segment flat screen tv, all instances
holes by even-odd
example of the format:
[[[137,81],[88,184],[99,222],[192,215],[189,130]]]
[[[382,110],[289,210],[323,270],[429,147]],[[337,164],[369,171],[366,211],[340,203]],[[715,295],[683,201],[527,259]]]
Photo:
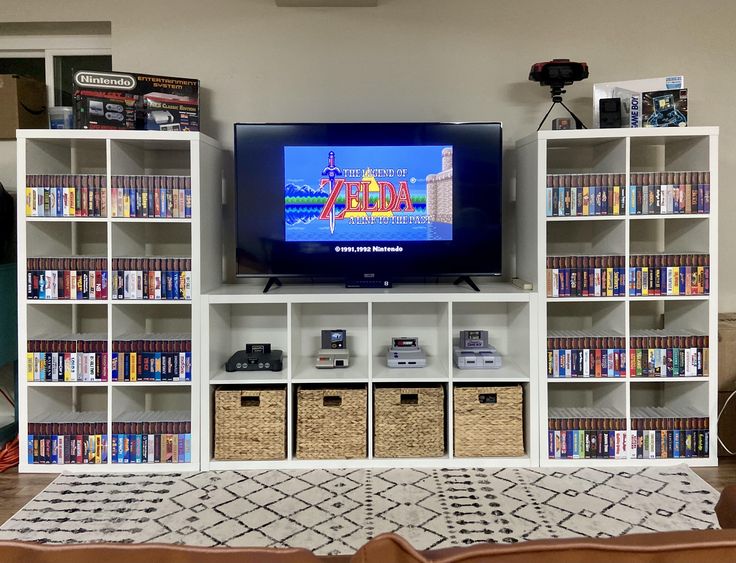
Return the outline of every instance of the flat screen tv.
[[[235,123],[235,147],[237,218],[237,275],[242,276],[275,277],[304,277],[323,280],[389,279],[394,281],[445,276],[489,276],[501,274],[502,254],[502,128],[500,123],[338,123],[268,124]]]

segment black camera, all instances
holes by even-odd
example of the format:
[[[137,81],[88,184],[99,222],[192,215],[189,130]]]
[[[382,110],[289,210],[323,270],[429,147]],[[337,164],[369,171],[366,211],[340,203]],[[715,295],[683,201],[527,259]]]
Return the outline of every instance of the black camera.
[[[588,67],[587,63],[581,62],[573,62],[568,59],[553,59],[552,61],[536,63],[532,65],[529,75],[529,80],[538,82],[543,86],[549,86],[553,88],[561,88],[574,82],[586,79],[589,75]]]

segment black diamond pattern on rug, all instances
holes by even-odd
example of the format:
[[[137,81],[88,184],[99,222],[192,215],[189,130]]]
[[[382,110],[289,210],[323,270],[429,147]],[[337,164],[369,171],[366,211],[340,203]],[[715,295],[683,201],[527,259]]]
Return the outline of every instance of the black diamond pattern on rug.
[[[513,542],[554,537],[610,537],[623,534],[718,527],[714,509],[718,494],[685,466],[615,470],[592,468],[556,469],[406,469],[225,471],[161,475],[62,475],[0,528],[0,540],[23,540],[49,543],[106,542],[153,542],[210,546],[301,546],[321,554],[350,554],[374,536],[384,532],[397,532],[420,550],[490,542]]]

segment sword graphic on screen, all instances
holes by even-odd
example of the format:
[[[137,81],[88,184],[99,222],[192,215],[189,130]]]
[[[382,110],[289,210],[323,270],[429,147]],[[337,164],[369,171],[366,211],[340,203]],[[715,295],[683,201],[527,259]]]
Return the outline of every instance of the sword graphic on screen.
[[[322,176],[327,176],[330,184],[330,195],[334,189],[336,176],[342,176],[342,172],[340,168],[335,165],[335,155],[334,151],[329,151],[328,156],[328,166],[323,169]],[[330,230],[331,234],[334,234],[335,224],[335,210],[333,205],[330,210],[330,214],[329,218],[330,224]]]

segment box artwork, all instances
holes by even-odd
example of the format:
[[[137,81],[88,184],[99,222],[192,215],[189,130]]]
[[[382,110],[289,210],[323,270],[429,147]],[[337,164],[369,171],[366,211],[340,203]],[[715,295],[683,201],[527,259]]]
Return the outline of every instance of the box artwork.
[[[642,93],[642,123],[643,127],[683,127],[687,126],[687,89],[682,89],[678,90],[662,90]]]
[[[74,107],[75,127],[81,129],[139,129],[173,131],[199,131],[199,80],[131,73],[88,71],[80,71],[74,74]]]

